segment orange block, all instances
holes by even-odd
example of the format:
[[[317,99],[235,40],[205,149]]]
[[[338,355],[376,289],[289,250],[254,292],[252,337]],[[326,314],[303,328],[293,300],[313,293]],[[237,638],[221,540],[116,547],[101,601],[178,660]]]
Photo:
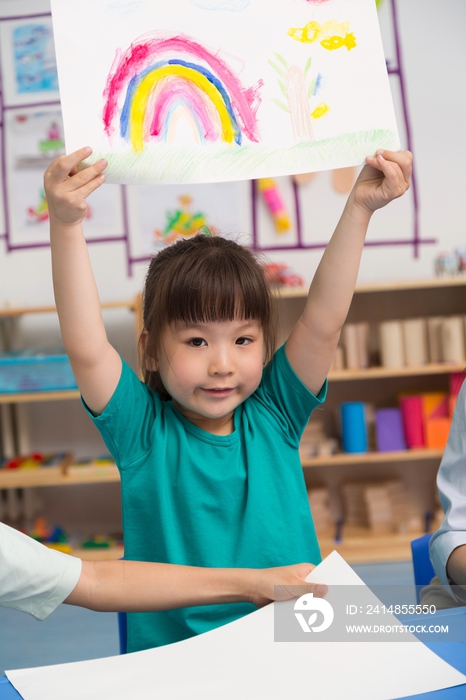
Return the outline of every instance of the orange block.
[[[451,423],[451,419],[448,417],[442,417],[438,418],[430,418],[425,421],[425,439],[426,447],[433,449],[444,449],[446,445],[448,438]]]
[[[449,413],[451,419],[453,416],[457,401],[457,395],[450,395],[449,400]]]
[[[421,394],[424,421],[435,418],[449,417],[449,403],[448,394],[445,392],[429,392]]]

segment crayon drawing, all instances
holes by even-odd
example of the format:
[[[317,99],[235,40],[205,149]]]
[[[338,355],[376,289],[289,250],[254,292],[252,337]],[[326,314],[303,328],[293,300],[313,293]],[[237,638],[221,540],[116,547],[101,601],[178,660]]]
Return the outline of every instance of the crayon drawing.
[[[374,0],[335,0],[331,2],[272,0],[160,0],[135,7],[131,14],[110,0],[94,1],[52,0],[52,6],[67,152],[87,143],[95,150],[89,162],[104,156],[108,161],[107,181],[125,183],[199,183],[275,176],[360,165],[366,155],[380,148],[400,147]],[[76,54],[81,36],[100,50]],[[107,32],[98,31],[105,24]]]
[[[0,49],[2,64],[6,69],[3,75],[3,98],[5,103],[10,106],[27,104],[35,102],[49,102],[58,100],[58,78],[52,24],[50,17],[40,16],[36,18],[26,19],[14,18],[4,22],[0,28]]]
[[[178,121],[184,117],[190,120],[192,138],[198,143],[221,141],[241,145],[244,135],[254,142],[258,142],[257,125],[255,111],[258,105],[258,87],[245,90],[234,74],[223,61],[196,42],[184,36],[164,37],[149,37],[137,41],[123,54],[107,80],[104,91],[105,100],[103,118],[105,131],[110,136],[114,133],[118,122],[120,136],[128,142],[136,153],[143,151],[146,143],[152,139],[166,143],[176,143]],[[187,58],[168,58],[173,53]]]

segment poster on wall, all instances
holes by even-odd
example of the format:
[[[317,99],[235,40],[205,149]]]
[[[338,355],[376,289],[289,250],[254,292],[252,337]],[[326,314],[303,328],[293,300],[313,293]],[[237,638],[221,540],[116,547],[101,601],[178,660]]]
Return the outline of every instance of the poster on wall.
[[[58,81],[53,34],[52,19],[48,16],[42,16],[22,19],[4,20],[0,23],[0,52],[2,71],[3,99],[6,106],[17,106],[35,103],[54,102],[59,100]]]
[[[116,3],[111,0],[92,0],[51,0],[67,151],[72,151],[88,143],[94,150],[91,160],[104,157],[108,160],[107,179],[116,183],[186,183],[224,181],[284,175],[362,164],[365,156],[379,148],[400,148],[374,0],[294,0],[176,0],[160,0],[156,3]],[[82,50],[82,36],[86,36],[86,51]]]
[[[19,108],[5,112],[6,158],[6,195],[8,206],[8,232],[7,239],[9,249],[40,246],[49,243],[49,213],[43,185],[43,173],[54,158],[64,153],[63,126],[61,112],[57,106],[45,106],[36,108]],[[123,231],[121,189],[118,185],[105,185],[89,197],[87,218],[85,224],[85,235],[89,240],[113,237]]]
[[[199,232],[233,238],[244,245],[250,244],[250,233],[241,231],[240,213],[241,209],[241,198],[244,194],[244,183],[214,183],[207,185],[175,185],[160,187],[150,185],[128,186],[127,191],[131,258],[136,259],[148,259],[165,247],[183,238],[190,238]]]

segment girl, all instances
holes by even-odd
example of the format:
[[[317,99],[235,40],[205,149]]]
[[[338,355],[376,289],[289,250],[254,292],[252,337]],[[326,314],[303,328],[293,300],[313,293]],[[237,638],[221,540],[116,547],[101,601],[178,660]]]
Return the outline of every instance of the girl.
[[[55,160],[44,175],[50,216],[54,289],[63,340],[86,406],[120,468],[122,489],[125,556],[130,559],[202,566],[263,568],[303,561],[319,564],[320,553],[311,517],[299,454],[299,440],[313,410],[325,400],[326,377],[351,300],[368,223],[373,212],[408,190],[411,171],[411,153],[382,151],[367,159],[315,275],[304,312],[284,346],[275,352],[273,306],[261,269],[251,253],[229,240],[201,236],[175,244],[158,255],[149,266],[144,295],[144,329],[141,338],[146,383],[142,383],[108,342],[81,225],[86,213],[86,197],[104,181],[105,160],[78,172],[77,166],[91,151],[87,148]],[[252,610],[250,604],[233,605],[133,614],[128,621],[128,650],[137,650],[181,640],[231,621]]]

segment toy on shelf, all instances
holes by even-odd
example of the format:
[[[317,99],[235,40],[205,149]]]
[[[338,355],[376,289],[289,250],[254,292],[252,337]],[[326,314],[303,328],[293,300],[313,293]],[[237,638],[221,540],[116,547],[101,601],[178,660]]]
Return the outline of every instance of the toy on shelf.
[[[70,554],[72,551],[68,538],[64,530],[60,526],[49,527],[44,517],[38,517],[35,522],[33,529],[28,533],[32,538],[51,548]]]
[[[118,543],[116,538],[110,535],[98,534],[100,535],[93,535],[89,537],[81,542],[81,547],[85,549],[108,549],[116,547]]]
[[[304,279],[299,275],[295,273],[284,263],[268,263],[263,265],[266,280],[269,284],[273,285],[293,287],[304,286]]]
[[[275,181],[270,178],[262,178],[258,180],[258,188],[269,210],[272,215],[277,233],[282,233],[291,229],[291,223],[279,190]]]
[[[68,466],[72,463],[74,458],[72,453],[43,453],[35,452],[25,456],[18,456],[11,458],[0,458],[0,468],[12,470],[21,469],[34,469],[50,467],[60,467],[63,474],[67,472]]]

